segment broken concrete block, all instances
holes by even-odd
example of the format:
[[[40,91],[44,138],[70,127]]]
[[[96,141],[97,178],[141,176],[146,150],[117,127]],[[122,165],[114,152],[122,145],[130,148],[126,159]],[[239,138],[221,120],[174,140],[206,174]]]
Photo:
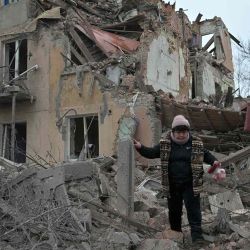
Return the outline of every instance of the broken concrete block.
[[[111,167],[113,171],[117,173],[118,169],[118,166],[115,164],[114,163]]]
[[[79,250],[77,249],[86,250],[91,250],[91,248],[89,244],[90,243],[84,242],[83,242],[79,245],[81,246],[74,245],[76,246],[71,245],[71,246],[66,248],[65,250]],[[39,248],[39,250],[42,249],[46,249],[44,248]],[[50,248],[45,248],[48,249]]]
[[[129,236],[132,243],[132,245],[137,246],[141,241],[141,240],[137,234],[135,233],[130,233]]]
[[[212,243],[216,241],[216,236],[208,235],[203,233],[203,236],[204,240],[208,241],[206,242],[211,242]]]
[[[148,225],[161,231],[164,230],[165,226],[169,224],[168,211],[167,209],[164,209],[162,212],[152,218],[149,219]]]
[[[91,231],[92,223],[92,218],[90,209],[86,209],[74,207],[72,209],[73,213],[74,212],[78,219],[84,227],[85,228],[90,232]]]
[[[134,213],[133,217],[137,219],[135,220],[138,222],[144,223],[142,224],[147,224],[150,218],[150,216],[148,212],[146,211],[142,211],[138,212],[134,212]]]
[[[160,233],[157,233],[157,238],[160,237],[158,238],[164,239],[168,239],[182,244],[184,239],[184,236],[182,232],[173,231],[173,230],[166,228],[168,229],[166,229]]]
[[[129,236],[129,235],[124,232],[116,232],[113,230],[111,230],[106,240],[107,242],[106,248],[105,249],[119,250],[122,249],[122,250],[129,249],[129,248],[131,244],[131,240]]]
[[[82,242],[81,245],[82,248],[80,249],[85,250],[91,250],[91,248],[90,244],[86,242]]]
[[[215,248],[215,244],[214,243],[210,243],[209,246],[210,249],[217,250]]]
[[[244,209],[239,193],[235,192],[227,191],[228,192],[220,193],[216,195],[209,196],[209,202],[211,207],[211,211],[215,214],[217,214],[218,210],[218,208],[224,208],[230,211],[236,211],[234,210]]]
[[[247,249],[247,247],[250,247],[250,243],[248,239],[242,238],[237,242],[237,245],[238,249]]]
[[[117,193],[111,189],[110,191],[110,195],[107,197],[105,197],[104,204],[106,204],[106,205],[115,209],[117,208]]]
[[[145,172],[136,167],[135,170],[135,184],[136,186],[140,184],[145,178]]]
[[[136,249],[139,250],[178,250],[180,249],[177,244],[177,243],[168,239],[147,239]]]
[[[106,70],[106,76],[109,80],[113,81],[116,85],[119,85],[121,80],[121,76],[126,73],[125,70],[116,65],[110,65],[112,66],[108,66]]]
[[[236,232],[234,232],[230,235],[229,240],[232,241],[239,241],[240,237],[238,233]]]
[[[250,232],[246,227],[235,224],[234,224],[231,222],[229,222],[229,227],[230,227],[232,231],[236,232],[241,236],[247,239],[250,239]]]
[[[135,211],[147,211],[150,209],[148,208],[158,207],[158,201],[156,197],[150,192],[146,191],[139,191],[134,193],[134,199],[135,205],[134,203],[135,209]]]
[[[4,248],[0,248],[0,249],[11,250],[15,250],[15,248],[14,248],[9,245],[8,246]]]
[[[108,188],[109,184],[109,180],[108,179],[104,174],[100,173],[99,172],[100,185],[100,189],[102,194],[108,196],[109,194],[109,190],[108,192],[109,186]]]

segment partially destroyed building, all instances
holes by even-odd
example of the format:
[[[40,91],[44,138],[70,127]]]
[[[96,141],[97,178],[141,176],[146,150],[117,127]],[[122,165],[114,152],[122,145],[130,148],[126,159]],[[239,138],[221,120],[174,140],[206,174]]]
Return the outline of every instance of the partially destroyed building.
[[[204,21],[200,13],[192,23],[183,9],[175,10],[175,4],[152,0],[145,1],[135,0],[21,0],[17,1],[1,0],[0,5],[0,191],[0,249],[17,250],[63,249],[68,250],[162,249],[198,249],[191,242],[186,212],[183,211],[183,234],[169,230],[167,199],[163,196],[160,180],[160,164],[158,159],[146,161],[136,153],[131,138],[135,138],[149,146],[158,142],[162,134],[171,127],[171,121],[176,114],[183,114],[189,119],[194,134],[198,132],[206,148],[213,151],[228,174],[224,182],[218,183],[205,174],[205,188],[201,198],[203,218],[203,228],[208,243],[201,249],[249,249],[250,227],[249,221],[250,191],[250,135],[243,131],[244,121],[250,127],[250,106],[245,99],[239,99],[233,104],[234,85],[231,40],[239,44],[238,40],[230,33],[219,16]],[[203,165],[205,173],[208,166]]]
[[[192,24],[182,9],[176,11],[174,5],[160,1],[68,1],[39,1],[22,0],[15,2],[4,1],[0,9],[0,49],[1,53],[0,72],[0,111],[0,151],[2,156],[20,162],[30,161],[30,157],[40,156],[47,161],[57,162],[104,155],[113,155],[116,151],[116,140],[119,133],[119,121],[133,105],[136,116],[140,122],[137,137],[150,145],[159,139],[163,127],[167,127],[169,123],[163,121],[160,113],[166,118],[172,119],[167,110],[160,110],[162,93],[184,103],[193,98],[212,99],[214,104],[219,103],[223,94],[234,88],[231,40],[232,36],[221,19],[217,17],[209,20],[201,21],[201,14]],[[203,47],[202,38],[209,34],[213,35]],[[230,124],[231,128],[238,126],[238,124]],[[10,151],[14,147],[14,152]]]

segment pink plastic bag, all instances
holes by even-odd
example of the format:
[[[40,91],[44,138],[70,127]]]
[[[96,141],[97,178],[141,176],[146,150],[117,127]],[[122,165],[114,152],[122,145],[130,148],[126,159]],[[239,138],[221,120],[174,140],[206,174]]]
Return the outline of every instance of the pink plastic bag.
[[[224,169],[222,168],[216,168],[214,172],[213,173],[212,178],[217,181],[220,181],[225,179],[226,177],[226,173]]]

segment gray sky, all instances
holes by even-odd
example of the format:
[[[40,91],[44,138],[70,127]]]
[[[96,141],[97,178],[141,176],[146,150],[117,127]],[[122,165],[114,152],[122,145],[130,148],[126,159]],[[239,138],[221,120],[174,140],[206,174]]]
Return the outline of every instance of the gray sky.
[[[240,0],[236,1],[228,0],[212,0],[208,1],[202,0],[176,0],[176,10],[183,8],[188,16],[191,22],[194,21],[198,14],[199,13],[203,14],[202,20],[213,18],[215,16],[221,17],[230,32],[236,37],[241,39],[246,40],[250,39],[250,0]],[[170,2],[172,5],[175,1],[171,0]],[[165,0],[166,3],[169,0]]]

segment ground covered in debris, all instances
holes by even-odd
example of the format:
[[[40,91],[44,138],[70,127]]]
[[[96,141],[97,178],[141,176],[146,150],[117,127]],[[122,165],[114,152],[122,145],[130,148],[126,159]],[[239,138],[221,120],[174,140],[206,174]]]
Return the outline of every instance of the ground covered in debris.
[[[167,201],[161,192],[159,163],[144,164],[135,161],[123,147],[118,148],[118,158],[106,157],[96,157],[99,153],[93,152],[93,160],[84,160],[81,149],[73,162],[52,165],[40,164],[17,164],[0,157],[0,249],[9,250],[40,250],[54,249],[73,250],[77,249],[90,250],[123,250],[130,249],[145,250],[212,249],[217,250],[250,249],[250,146],[250,135],[234,128],[241,128],[245,118],[244,113],[222,108],[232,106],[232,87],[224,94],[219,85],[210,101],[198,97],[188,102],[191,74],[194,73],[194,86],[201,82],[205,66],[213,66],[212,73],[216,70],[216,77],[233,85],[232,68],[222,52],[229,48],[217,45],[217,56],[205,52],[211,44],[197,50],[194,37],[190,22],[183,11],[176,12],[173,5],[157,1],[134,1],[100,0],[80,1],[42,0],[34,2],[33,23],[51,30],[55,37],[65,33],[69,42],[69,51],[60,54],[64,59],[65,67],[62,79],[73,72],[77,75],[75,85],[82,96],[82,84],[85,72],[92,72],[88,94],[91,98],[96,80],[102,91],[109,91],[119,103],[127,104],[126,97],[136,96],[144,104],[153,102],[152,108],[160,116],[164,131],[169,126],[175,113],[181,113],[188,117],[193,128],[198,130],[206,148],[215,151],[227,173],[227,178],[219,184],[206,175],[202,203],[204,241],[199,244],[192,243],[186,214],[183,210],[183,232],[179,233],[169,230]],[[165,29],[169,35],[159,37],[156,47],[165,42],[169,45],[161,48],[160,54],[173,69],[182,66],[185,73],[176,89],[181,92],[176,97],[161,90],[155,91],[152,85],[157,79],[145,81],[146,68],[150,71],[149,78],[155,75],[163,82],[176,73],[170,69],[166,72],[166,65],[152,72],[146,65],[148,61],[153,68],[159,58],[155,57],[154,35],[162,33]],[[126,135],[135,131],[135,120],[123,116],[119,121],[120,128],[117,137],[122,138],[122,127]],[[211,25],[217,23],[222,30],[218,30],[218,42],[229,36],[222,21],[218,18],[207,21]],[[125,173],[119,170],[122,163],[132,164],[130,183],[126,183]],[[103,97],[104,106],[100,111],[101,120],[112,113]],[[63,127],[63,116],[59,115],[59,104],[57,104],[57,127]],[[34,24],[26,27],[25,32],[34,32]],[[194,41],[190,49],[182,45]],[[151,61],[145,57],[154,54]],[[199,18],[195,24],[196,28],[200,25]],[[189,64],[193,65],[193,70],[188,70]],[[211,130],[222,132],[212,134]],[[180,78],[180,71],[175,74]],[[180,55],[175,51],[183,51]],[[58,103],[62,100],[57,96]],[[202,67],[197,67],[199,61]],[[124,197],[124,192],[130,195]],[[176,77],[171,81],[176,82]],[[23,155],[28,158],[28,154]]]
[[[167,202],[161,193],[161,188],[159,180],[160,172],[159,166],[145,166],[138,163],[135,169],[134,177],[135,181],[134,196],[134,211],[132,216],[125,216],[117,209],[119,200],[117,177],[118,168],[117,160],[109,157],[64,164],[45,169],[37,166],[16,165],[1,157],[0,178],[1,187],[0,210],[1,221],[0,230],[0,249],[65,249],[69,250],[78,249],[212,249],[249,249],[250,227],[250,188],[249,177],[250,173],[249,156],[249,147],[221,159],[225,167],[226,165],[227,177],[223,183],[216,183],[209,176],[205,176],[205,191],[202,195],[203,228],[205,241],[198,245],[191,242],[187,218],[185,211],[183,213],[183,233],[177,233],[169,229]]]

